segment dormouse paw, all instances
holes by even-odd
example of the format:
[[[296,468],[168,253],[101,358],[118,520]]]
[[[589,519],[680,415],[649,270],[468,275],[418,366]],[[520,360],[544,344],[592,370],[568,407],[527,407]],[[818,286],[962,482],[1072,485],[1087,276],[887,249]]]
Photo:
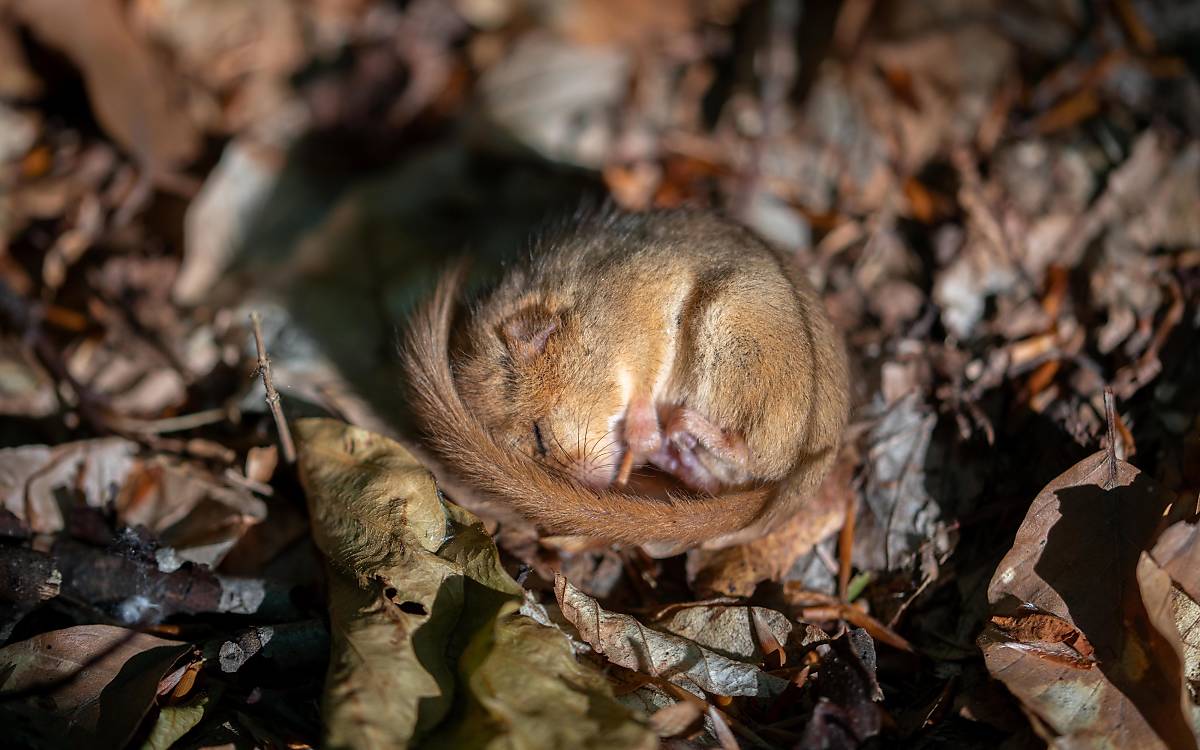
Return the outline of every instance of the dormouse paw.
[[[679,464],[678,476],[687,484],[702,491],[715,492],[722,488],[748,481],[751,475],[748,469],[749,451],[741,436],[714,424],[700,414],[685,407],[681,407],[673,412],[666,425],[665,433]]]

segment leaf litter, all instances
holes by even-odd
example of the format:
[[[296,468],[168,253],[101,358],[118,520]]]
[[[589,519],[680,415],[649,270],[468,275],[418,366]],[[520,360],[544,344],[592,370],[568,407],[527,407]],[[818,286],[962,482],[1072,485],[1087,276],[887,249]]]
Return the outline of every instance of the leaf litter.
[[[1200,506],[1200,211],[1200,91],[1193,52],[1200,29],[1183,5],[972,2],[803,4],[761,0],[703,3],[568,2],[336,3],[111,2],[83,3],[0,1],[0,415],[0,711],[23,746],[270,747],[440,745],[746,747],[1195,745],[1200,725]],[[636,549],[552,537],[449,482],[430,479],[409,432],[393,335],[446,257],[469,250],[482,269],[504,261],[545,216],[575,209],[582,195],[607,197],[626,208],[717,206],[776,243],[809,273],[850,345],[857,407],[838,465],[804,511],[758,541],[721,550]],[[278,400],[264,401],[249,313],[258,312]],[[274,406],[301,438],[300,467],[288,462]]]

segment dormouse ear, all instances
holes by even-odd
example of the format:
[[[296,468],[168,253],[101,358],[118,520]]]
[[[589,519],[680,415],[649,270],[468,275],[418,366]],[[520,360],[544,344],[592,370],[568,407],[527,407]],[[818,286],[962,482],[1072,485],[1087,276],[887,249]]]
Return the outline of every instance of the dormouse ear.
[[[499,333],[502,340],[513,356],[525,359],[531,359],[544,351],[549,339],[560,326],[560,316],[541,304],[532,304],[510,316],[500,324]]]

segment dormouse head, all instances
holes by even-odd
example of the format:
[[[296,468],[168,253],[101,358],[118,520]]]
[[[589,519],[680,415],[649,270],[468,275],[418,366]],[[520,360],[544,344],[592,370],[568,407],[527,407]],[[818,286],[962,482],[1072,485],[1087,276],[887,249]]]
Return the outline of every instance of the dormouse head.
[[[477,308],[467,324],[463,352],[453,364],[463,400],[502,445],[531,457],[554,470],[565,472],[592,486],[601,487],[611,484],[622,456],[619,421],[624,412],[624,398],[613,369],[615,363],[596,350],[578,316],[567,306],[550,300],[533,298],[495,309]]]

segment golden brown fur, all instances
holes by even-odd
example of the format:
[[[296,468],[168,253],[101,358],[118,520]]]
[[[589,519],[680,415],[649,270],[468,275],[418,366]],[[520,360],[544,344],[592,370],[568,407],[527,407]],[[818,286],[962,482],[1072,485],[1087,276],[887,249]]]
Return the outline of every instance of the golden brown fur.
[[[816,296],[798,272],[749,232],[707,213],[671,212],[600,217],[542,243],[526,264],[509,271],[492,292],[470,309],[449,343],[461,273],[447,273],[430,302],[414,315],[405,355],[415,410],[431,445],[451,472],[482,491],[500,497],[551,531],[633,543],[657,542],[694,543],[759,534],[775,519],[793,513],[821,480],[833,459],[847,413],[846,363],[843,349]],[[675,456],[691,457],[696,474],[678,469],[696,487],[720,486],[716,494],[676,492],[660,498],[612,486],[627,450],[640,465],[674,466]]]

